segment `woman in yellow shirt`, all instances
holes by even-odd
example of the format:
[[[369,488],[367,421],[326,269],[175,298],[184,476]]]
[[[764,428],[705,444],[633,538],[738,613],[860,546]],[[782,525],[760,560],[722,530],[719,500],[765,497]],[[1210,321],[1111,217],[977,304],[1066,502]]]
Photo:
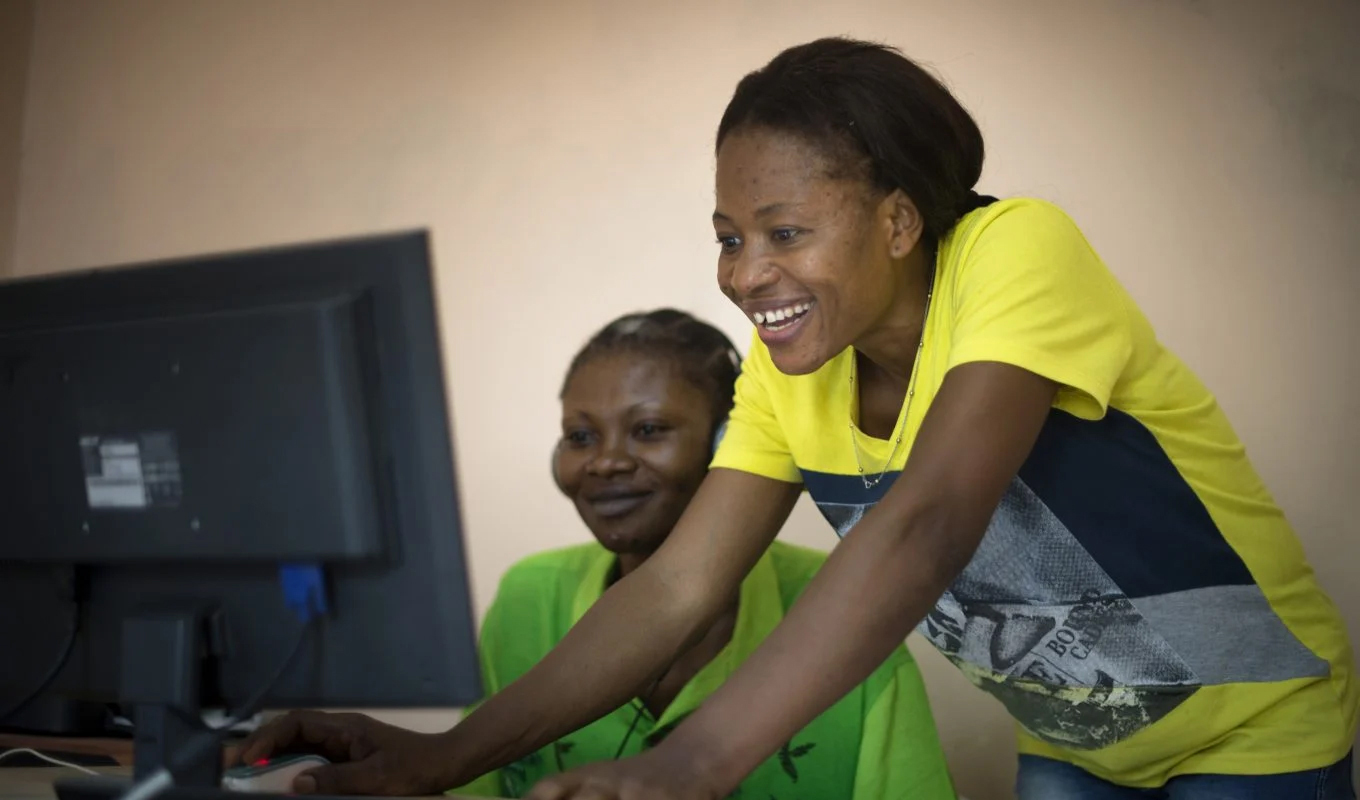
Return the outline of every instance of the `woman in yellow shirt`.
[[[500,764],[606,712],[637,692],[712,619],[783,523],[803,488],[843,539],[784,621],[730,680],[653,751],[630,759],[549,778],[530,798],[709,798],[723,796],[786,738],[863,678],[916,628],[978,685],[999,699],[1019,723],[1021,800],[1172,798],[1351,799],[1350,752],[1360,703],[1349,644],[1339,614],[1317,584],[1296,538],[1208,389],[1157,338],[1145,318],[1065,213],[1036,199],[994,201],[973,191],[983,165],[983,141],[975,122],[939,81],[889,47],[842,39],[824,39],[787,50],[741,81],[718,126],[715,228],[720,245],[718,285],[756,327],[728,431],[710,473],[664,546],[637,571],[614,585],[541,664],[449,733],[439,750],[453,772]],[[263,735],[268,747],[291,738],[283,731]],[[620,637],[645,623],[647,637]]]

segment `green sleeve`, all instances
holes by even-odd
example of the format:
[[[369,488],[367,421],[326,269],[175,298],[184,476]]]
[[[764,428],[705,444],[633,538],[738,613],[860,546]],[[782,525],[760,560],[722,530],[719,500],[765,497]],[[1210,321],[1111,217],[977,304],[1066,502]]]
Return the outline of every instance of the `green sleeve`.
[[[956,800],[919,668],[904,646],[865,681],[862,735],[853,793],[853,800]]]

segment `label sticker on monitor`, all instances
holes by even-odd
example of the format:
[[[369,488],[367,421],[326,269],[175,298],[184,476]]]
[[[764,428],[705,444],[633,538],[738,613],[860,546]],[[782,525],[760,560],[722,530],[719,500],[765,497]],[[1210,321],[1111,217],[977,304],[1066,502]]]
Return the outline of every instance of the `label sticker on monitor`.
[[[177,445],[173,432],[149,432],[133,436],[110,435],[84,436],[80,439],[88,503],[92,510],[140,510],[155,508],[177,507],[182,497],[182,477]]]

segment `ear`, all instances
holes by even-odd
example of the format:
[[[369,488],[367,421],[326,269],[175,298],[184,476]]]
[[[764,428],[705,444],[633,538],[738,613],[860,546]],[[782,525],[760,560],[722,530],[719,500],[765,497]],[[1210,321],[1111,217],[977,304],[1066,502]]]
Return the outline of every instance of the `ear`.
[[[896,189],[885,197],[879,204],[877,211],[881,225],[888,235],[888,250],[891,257],[895,259],[905,258],[913,250],[923,237],[924,231],[924,220],[915,203],[900,189]]]
[[[561,441],[554,447],[551,456],[551,472],[554,485],[558,488],[559,492],[566,494],[561,481],[560,476],[558,463],[561,447]]]

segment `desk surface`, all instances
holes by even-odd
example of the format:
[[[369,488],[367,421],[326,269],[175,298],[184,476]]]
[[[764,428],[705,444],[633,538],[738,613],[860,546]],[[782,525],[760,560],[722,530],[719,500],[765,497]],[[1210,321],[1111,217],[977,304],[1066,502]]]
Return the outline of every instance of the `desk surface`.
[[[60,779],[72,777],[80,777],[83,773],[73,769],[53,767],[49,768],[0,768],[0,800],[54,800],[55,796],[52,787],[53,782]],[[103,774],[127,774],[127,769],[95,770]]]
[[[56,800],[52,787],[54,781],[66,778],[79,777],[84,774],[72,769],[53,767],[49,768],[0,768],[0,800]],[[131,773],[127,768],[96,769],[99,774],[117,776],[125,776]],[[462,796],[443,795],[437,800],[473,800]],[[246,799],[250,795],[240,795]]]

